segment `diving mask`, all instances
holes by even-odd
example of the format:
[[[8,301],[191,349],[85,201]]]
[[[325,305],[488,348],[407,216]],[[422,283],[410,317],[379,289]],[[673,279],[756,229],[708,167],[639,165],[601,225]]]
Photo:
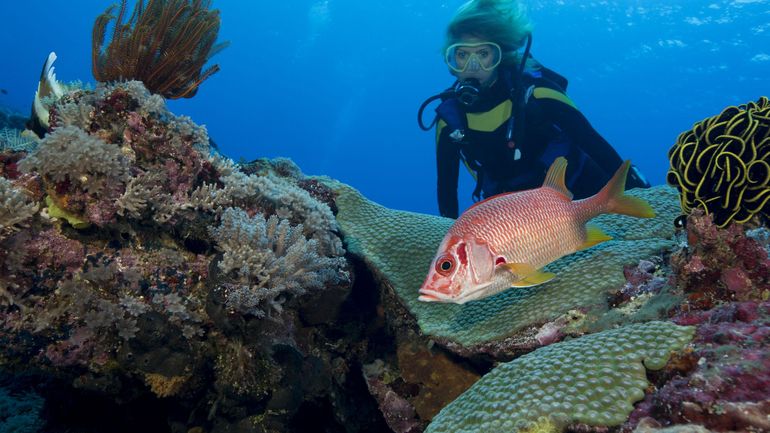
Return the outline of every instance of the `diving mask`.
[[[491,71],[500,64],[502,57],[502,51],[500,46],[493,42],[481,42],[477,43],[458,43],[450,45],[445,52],[445,61],[451,70],[458,73],[480,71],[478,70]]]

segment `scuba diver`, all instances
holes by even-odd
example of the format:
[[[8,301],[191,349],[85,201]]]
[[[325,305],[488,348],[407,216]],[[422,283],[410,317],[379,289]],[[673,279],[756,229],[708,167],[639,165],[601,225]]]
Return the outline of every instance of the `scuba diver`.
[[[477,182],[473,196],[474,202],[500,193],[524,190],[541,186],[548,168],[557,157],[562,156],[568,160],[566,184],[577,200],[596,193],[605,185],[623,161],[614,148],[598,134],[566,94],[567,80],[555,72],[541,65],[530,55],[531,25],[516,0],[471,0],[459,8],[448,27],[443,57],[450,71],[457,79],[452,87],[427,99],[418,110],[418,124],[426,131],[436,125],[437,189],[439,211],[442,216],[453,218],[458,216],[457,188],[460,162],[464,163]],[[626,189],[651,186],[636,167],[632,166],[626,182]],[[423,123],[423,112],[427,105],[438,99],[442,101],[436,109],[437,114],[429,126]],[[523,54],[518,51],[527,41]]]

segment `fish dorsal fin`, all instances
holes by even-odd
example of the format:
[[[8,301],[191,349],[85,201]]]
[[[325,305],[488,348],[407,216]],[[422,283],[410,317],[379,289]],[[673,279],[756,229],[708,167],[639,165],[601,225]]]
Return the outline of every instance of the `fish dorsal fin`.
[[[571,200],[573,195],[566,186],[565,179],[567,164],[567,160],[563,157],[559,157],[554,160],[547,173],[542,187],[548,187],[557,191],[563,194]]]

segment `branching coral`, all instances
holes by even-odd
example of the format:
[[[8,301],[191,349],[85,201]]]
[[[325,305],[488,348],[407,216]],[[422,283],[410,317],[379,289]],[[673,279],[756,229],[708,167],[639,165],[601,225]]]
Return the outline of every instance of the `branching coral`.
[[[37,140],[30,136],[24,135],[21,130],[10,128],[0,128],[0,151],[8,149],[14,151],[26,151],[28,152],[34,149],[37,145]]]
[[[23,222],[33,216],[37,212],[38,204],[23,192],[14,187],[12,182],[0,176],[0,239],[13,230],[15,225]]]
[[[59,128],[47,135],[38,148],[19,163],[19,168],[26,173],[38,172],[47,184],[51,204],[50,208],[60,211],[60,215],[72,215],[66,218],[71,221],[80,221],[79,215],[87,215],[89,221],[99,224],[103,224],[111,219],[116,210],[113,201],[123,193],[125,183],[129,177],[129,163],[118,145],[107,143],[73,126]]]
[[[80,128],[70,126],[57,129],[46,137],[36,151],[20,162],[20,170],[27,172],[36,172],[42,175],[54,185],[62,183],[73,183],[78,184],[80,189],[89,193],[98,194],[102,192],[113,184],[125,182],[128,178],[128,162],[117,145],[106,143],[98,138],[89,135]]]
[[[101,82],[124,80],[141,80],[150,91],[172,99],[194,96],[202,82],[220,69],[216,64],[202,70],[210,58],[224,48],[227,44],[215,44],[220,24],[219,10],[209,10],[210,0],[148,0],[146,7],[143,0],[137,1],[132,14],[126,23],[124,19],[127,15],[127,0],[122,0],[116,17],[114,4],[97,18],[94,24],[92,39],[92,66],[94,77]],[[114,28],[108,46],[104,46],[107,27],[114,19]]]
[[[347,281],[349,277],[345,269],[346,260],[342,257],[326,257],[318,250],[318,241],[304,238],[302,226],[290,226],[289,222],[274,215],[266,219],[261,215],[250,217],[242,209],[228,208],[223,212],[221,225],[209,229],[223,255],[218,265],[221,271],[231,279],[223,285],[227,306],[237,312],[263,317],[270,314],[271,310],[282,311],[281,305],[287,296],[301,295],[307,291]]]
[[[743,224],[759,214],[767,221],[770,216],[770,131],[770,100],[765,96],[756,101],[737,107],[728,107],[721,114],[699,122],[689,131],[683,132],[669,152],[670,166],[667,182],[679,190],[682,210],[689,214],[692,209],[698,207],[713,215],[715,223],[720,227],[724,227],[732,220]]]
[[[334,233],[339,229],[334,215],[327,204],[314,198],[310,193],[299,187],[288,178],[280,177],[279,172],[293,171],[286,160],[280,163],[285,169],[269,171],[261,175],[243,173],[231,160],[217,157],[211,162],[221,175],[220,181],[224,184],[226,193],[214,191],[209,195],[210,201],[209,206],[238,206],[244,208],[267,207],[279,217],[290,220],[294,224],[301,224],[306,236],[317,240],[322,253],[335,256],[343,254],[344,250],[338,236]]]
[[[49,215],[60,214],[70,221],[83,221],[83,227],[91,223],[101,226],[115,221],[116,215],[140,219],[148,218],[160,224],[177,222],[183,210],[196,208],[190,204],[196,190],[215,182],[216,174],[208,159],[208,138],[205,129],[194,124],[188,118],[175,116],[166,109],[163,98],[149,93],[140,81],[100,85],[93,91],[76,90],[65,94],[50,108],[50,125],[53,131],[45,137],[38,148],[19,163],[21,170],[42,175],[46,192],[50,196]]]

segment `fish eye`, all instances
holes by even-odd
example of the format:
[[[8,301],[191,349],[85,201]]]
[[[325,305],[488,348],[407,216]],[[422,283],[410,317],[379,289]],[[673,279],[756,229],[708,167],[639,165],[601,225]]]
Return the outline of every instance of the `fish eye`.
[[[454,260],[450,257],[446,257],[441,259],[436,262],[436,271],[441,274],[446,275],[453,269],[454,265]]]
[[[682,229],[686,228],[687,219],[687,215],[681,215],[676,218],[675,218],[673,223],[675,228],[678,229]]]

